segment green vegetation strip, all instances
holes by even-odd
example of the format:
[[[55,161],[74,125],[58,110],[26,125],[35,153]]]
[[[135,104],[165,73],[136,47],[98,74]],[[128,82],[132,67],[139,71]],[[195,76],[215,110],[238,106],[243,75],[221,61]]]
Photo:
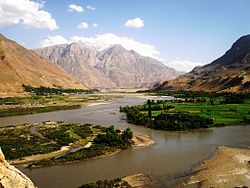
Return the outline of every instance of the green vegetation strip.
[[[19,107],[6,109],[0,110],[0,117],[14,116],[19,115],[24,115],[31,114],[42,113],[54,111],[66,110],[70,110],[77,109],[81,108],[81,105],[65,105],[61,106],[55,106],[37,107],[33,107],[25,108]]]
[[[92,93],[95,91],[93,90],[74,89],[67,89],[55,87],[55,88],[44,87],[42,86],[38,87],[34,87],[27,85],[23,85],[23,88],[24,92],[28,92],[34,94],[38,96],[41,95],[58,95],[65,94],[82,93]]]

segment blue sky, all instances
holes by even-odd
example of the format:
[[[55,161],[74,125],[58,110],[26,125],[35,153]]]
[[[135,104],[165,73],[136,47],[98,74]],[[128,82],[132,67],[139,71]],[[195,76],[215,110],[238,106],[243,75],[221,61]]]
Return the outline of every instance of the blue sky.
[[[121,44],[126,43],[126,40],[133,39],[134,42],[127,44],[127,48],[133,48],[137,49],[145,55],[155,57],[180,70],[189,71],[193,66],[201,64],[208,63],[222,55],[240,36],[248,34],[250,30],[250,0],[144,0],[72,0],[68,1],[64,0],[49,0],[41,1],[27,0],[34,3],[33,4],[25,6],[22,0],[0,0],[0,13],[3,12],[0,17],[0,32],[28,48],[33,48],[40,47],[45,45],[44,41],[47,39],[47,45],[57,43],[56,39],[51,42],[47,37],[59,36],[70,42],[73,36],[88,38],[95,38],[99,35],[99,42],[102,40],[111,40],[115,35],[117,41],[122,40]],[[83,8],[84,12],[69,11],[69,5],[77,5]],[[140,19],[144,24],[137,27],[132,20],[136,18]],[[76,27],[83,22],[87,23],[89,27],[81,28]],[[130,27],[126,27],[125,23],[130,19],[132,23]],[[88,9],[87,6],[95,7],[95,10]],[[43,12],[49,13],[51,17],[47,17]],[[143,53],[144,47],[144,43],[148,47]],[[107,38],[106,33],[113,34]],[[99,26],[93,27],[94,22]],[[13,19],[8,16],[14,14]],[[39,4],[39,8],[35,6]],[[31,15],[27,17],[27,13]]]

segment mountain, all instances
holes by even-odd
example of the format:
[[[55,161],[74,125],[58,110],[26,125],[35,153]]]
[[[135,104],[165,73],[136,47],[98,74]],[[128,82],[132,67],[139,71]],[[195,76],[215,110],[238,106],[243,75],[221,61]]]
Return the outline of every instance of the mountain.
[[[114,45],[101,51],[95,46],[83,43],[73,43],[69,44],[57,45],[33,50],[39,55],[59,65],[76,79],[92,88],[128,88],[151,87],[156,83],[165,81],[167,79],[172,79],[178,76],[180,74],[173,69],[167,67],[159,61],[151,58],[142,56],[132,50],[131,51],[127,50],[120,45]]]
[[[187,90],[198,91],[215,92],[219,91],[236,92],[250,92],[250,35],[246,35],[238,39],[226,53],[221,57],[211,63],[207,65],[194,68],[192,71],[173,80],[167,81],[162,84],[158,89],[169,90]]]
[[[23,91],[22,84],[29,85],[35,87],[44,86],[49,87],[53,87],[72,88],[83,89],[88,88],[78,82],[62,69],[58,66],[40,57],[35,53],[31,51],[26,49],[20,45],[13,41],[6,38],[2,35],[0,35],[0,91],[0,96],[14,96],[23,95]]]
[[[113,45],[113,46],[102,51],[98,52],[97,57],[100,61],[95,67],[101,71],[115,83],[118,88],[127,87],[150,87],[157,83],[161,82],[166,79],[172,79],[179,75],[179,73],[173,69],[167,67],[159,61],[156,60],[149,57],[142,56],[133,50],[129,51],[124,48],[120,45]]]
[[[96,57],[96,52],[93,48],[89,48],[77,43],[73,43],[69,44],[65,44],[48,47],[34,50],[39,56],[46,58],[52,62],[58,65],[82,83],[84,83],[92,88],[99,88],[114,87],[114,83],[99,70],[94,67],[100,62]]]

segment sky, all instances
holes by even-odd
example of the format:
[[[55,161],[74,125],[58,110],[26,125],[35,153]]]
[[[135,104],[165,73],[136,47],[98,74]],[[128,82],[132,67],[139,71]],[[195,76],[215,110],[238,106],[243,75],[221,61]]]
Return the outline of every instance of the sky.
[[[84,41],[93,44],[102,49],[116,43],[123,45],[127,50],[136,50],[139,54],[152,57],[160,60],[169,66],[181,71],[189,71],[196,66],[206,64],[211,62],[225,53],[238,38],[250,32],[250,0],[66,0],[0,0],[0,32],[9,38],[16,41],[29,49],[43,47],[58,44],[79,41]]]

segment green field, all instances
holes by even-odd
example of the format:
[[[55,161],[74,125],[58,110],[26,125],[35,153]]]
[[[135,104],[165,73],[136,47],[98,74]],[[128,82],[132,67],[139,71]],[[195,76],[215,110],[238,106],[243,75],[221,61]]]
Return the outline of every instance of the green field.
[[[246,119],[250,120],[250,100],[248,99],[242,104],[220,104],[212,105],[201,103],[184,103],[186,102],[180,103],[170,102],[165,104],[167,104],[175,107],[171,109],[166,112],[178,113],[190,113],[198,115],[205,117],[211,117],[214,121],[215,124],[225,124],[227,125],[242,122]],[[152,110],[152,116],[156,116],[165,111],[166,110]],[[157,106],[162,109],[163,104],[155,104],[151,106],[153,108]],[[147,113],[147,111],[142,111],[142,113]]]

